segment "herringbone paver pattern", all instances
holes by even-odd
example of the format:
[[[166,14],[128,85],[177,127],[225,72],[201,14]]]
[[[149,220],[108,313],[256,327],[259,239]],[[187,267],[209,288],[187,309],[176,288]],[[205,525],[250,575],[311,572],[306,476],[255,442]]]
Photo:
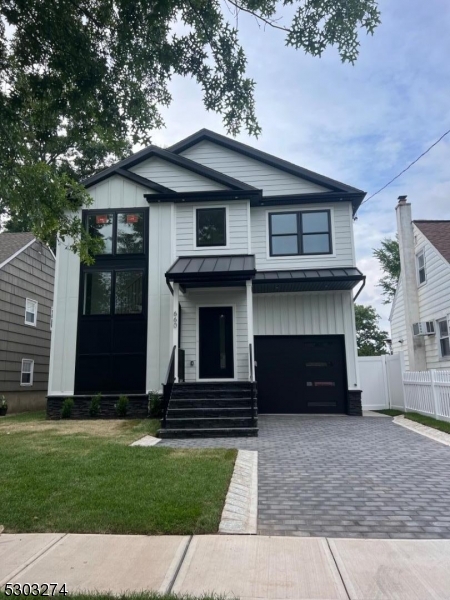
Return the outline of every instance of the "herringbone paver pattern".
[[[246,438],[183,440],[165,440],[158,446],[191,447],[233,447],[258,451],[259,498],[258,503],[258,533],[268,535],[389,538],[450,538],[450,448],[392,423],[392,419],[382,418],[292,416],[263,417],[259,419],[260,433],[258,438]]]

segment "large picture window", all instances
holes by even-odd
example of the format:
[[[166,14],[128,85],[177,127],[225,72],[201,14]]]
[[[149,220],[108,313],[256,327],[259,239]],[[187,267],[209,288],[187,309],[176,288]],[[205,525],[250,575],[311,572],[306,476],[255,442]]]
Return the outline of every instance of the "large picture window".
[[[330,210],[316,211],[274,213],[269,213],[270,256],[278,256],[328,254],[332,253],[331,226]]]
[[[87,218],[87,227],[91,236],[102,239],[102,248],[98,253],[100,256],[105,255],[133,255],[144,254],[145,250],[144,231],[144,212],[139,211],[103,212],[88,213]]]
[[[222,207],[220,208],[216,208],[196,209],[196,243],[197,247],[207,247],[226,246],[226,208]]]
[[[100,315],[112,315],[141,314],[143,311],[143,284],[144,274],[143,270],[136,269],[134,270],[125,270],[91,271],[85,272],[84,279],[84,292],[83,315],[87,316]]]

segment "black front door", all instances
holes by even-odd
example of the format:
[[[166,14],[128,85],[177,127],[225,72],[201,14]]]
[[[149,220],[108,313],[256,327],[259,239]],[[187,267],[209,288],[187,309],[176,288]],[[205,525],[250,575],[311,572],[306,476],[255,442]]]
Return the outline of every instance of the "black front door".
[[[345,409],[346,385],[345,348],[343,336],[255,336],[255,358],[257,362],[256,377],[258,385],[258,410],[262,413],[343,413]]]
[[[199,307],[199,375],[200,379],[207,379],[234,378],[233,338],[233,311],[232,307]]]

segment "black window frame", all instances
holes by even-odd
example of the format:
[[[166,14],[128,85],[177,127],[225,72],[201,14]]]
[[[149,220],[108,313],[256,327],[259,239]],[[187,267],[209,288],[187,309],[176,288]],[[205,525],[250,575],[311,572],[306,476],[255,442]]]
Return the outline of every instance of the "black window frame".
[[[277,212],[269,212],[268,216],[269,226],[269,253],[270,257],[305,256],[328,255],[333,255],[333,238],[332,234],[331,209],[322,209],[320,210],[287,211]],[[305,233],[303,231],[302,215],[311,213],[326,213],[328,222],[328,231],[321,231]],[[297,229],[297,233],[275,234],[272,233],[272,216],[287,215],[290,214],[296,215]],[[329,241],[329,251],[325,252],[303,252],[303,237],[309,235],[328,235]],[[297,243],[298,253],[273,253],[273,247],[272,243],[273,237],[291,237],[297,235]]]
[[[196,232],[195,236],[196,244],[196,248],[222,248],[227,246],[228,235],[227,234],[227,207],[216,207],[203,207],[195,208],[195,212],[196,216],[195,220],[196,224]],[[199,243],[199,213],[207,211],[223,211],[224,227],[224,242],[220,244]]]
[[[85,210],[82,213],[83,225],[89,233],[89,217],[95,215],[113,214],[112,244],[112,252],[99,254],[94,255],[96,261],[127,260],[132,260],[138,257],[143,257],[147,255],[148,245],[148,209],[141,207],[137,208],[112,208]],[[141,214],[143,219],[143,251],[139,253],[117,253],[117,230],[118,232],[117,222],[119,214],[135,214],[137,213]]]

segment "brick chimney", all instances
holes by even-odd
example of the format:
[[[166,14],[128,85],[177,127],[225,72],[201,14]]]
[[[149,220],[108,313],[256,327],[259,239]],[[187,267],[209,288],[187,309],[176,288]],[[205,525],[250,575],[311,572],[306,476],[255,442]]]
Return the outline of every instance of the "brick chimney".
[[[412,371],[422,371],[427,369],[425,349],[425,345],[422,337],[414,337],[413,332],[413,323],[420,322],[420,317],[416,268],[415,244],[412,218],[411,203],[407,202],[407,196],[399,196],[396,208],[398,238],[399,244],[401,267],[403,294],[403,298],[405,313],[406,338],[409,361],[409,369]]]

